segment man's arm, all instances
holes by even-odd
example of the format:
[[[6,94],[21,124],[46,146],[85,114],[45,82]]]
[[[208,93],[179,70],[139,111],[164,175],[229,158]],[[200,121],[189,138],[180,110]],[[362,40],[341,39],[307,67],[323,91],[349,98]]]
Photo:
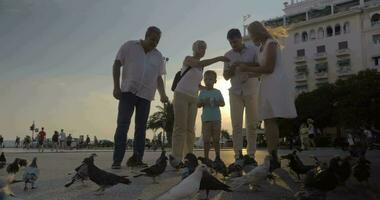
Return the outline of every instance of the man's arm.
[[[120,69],[122,65],[120,61],[121,60],[115,60],[113,66],[113,79],[114,85],[113,96],[117,99],[119,100],[121,95],[120,80]]]
[[[159,76],[157,79],[157,89],[159,93],[160,97],[160,101],[163,103],[165,103],[169,101],[169,100],[166,94],[164,84],[162,77],[163,76]]]

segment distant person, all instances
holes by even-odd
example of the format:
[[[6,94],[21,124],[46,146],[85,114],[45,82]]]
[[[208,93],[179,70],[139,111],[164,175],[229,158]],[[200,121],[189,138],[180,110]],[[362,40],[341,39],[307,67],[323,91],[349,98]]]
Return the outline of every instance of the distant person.
[[[316,134],[316,130],[314,126],[314,121],[312,119],[308,119],[307,121],[307,125],[309,130],[309,140],[310,146],[314,148],[315,150],[316,146],[315,141]]]
[[[54,131],[54,133],[52,137],[52,147],[51,151],[53,151],[55,148],[56,152],[58,152],[59,144],[59,135],[58,131]]]
[[[195,139],[195,126],[197,111],[197,104],[198,94],[203,76],[203,72],[204,68],[218,62],[225,62],[229,61],[225,56],[219,56],[214,58],[201,60],[204,56],[206,52],[207,46],[206,41],[198,40],[193,43],[192,47],[193,55],[185,57],[181,70],[183,76],[178,83],[174,91],[173,105],[174,111],[174,125],[172,137],[172,157],[175,157],[170,163],[173,167],[177,168],[187,153],[192,153]]]
[[[87,135],[85,143],[86,147],[89,148],[91,140],[90,139],[89,135]]]
[[[38,151],[40,152],[44,152],[44,145],[46,137],[46,134],[44,130],[44,127],[42,127],[40,132],[39,132],[37,137],[39,138],[37,138],[38,142]]]
[[[301,143],[301,149],[304,150],[308,150],[310,146],[309,137],[309,130],[306,123],[302,123],[300,127],[299,132]]]
[[[31,142],[31,137],[28,135],[26,135],[23,142],[23,148],[27,148],[25,149],[29,150],[31,145],[32,140]]]
[[[243,117],[245,116],[246,135],[247,143],[247,153],[253,164],[257,165],[255,158],[256,147],[257,143],[257,135],[256,130],[258,122],[257,117],[257,109],[256,102],[258,91],[257,92],[258,84],[258,78],[237,70],[233,66],[239,63],[257,63],[258,49],[255,45],[250,45],[243,43],[243,39],[239,29],[230,29],[227,34],[227,39],[232,49],[228,51],[225,56],[230,59],[230,62],[224,64],[223,75],[225,79],[230,81],[231,85],[229,89],[230,111],[232,127],[232,131],[233,147],[235,155],[235,162],[241,157],[244,144],[243,135]]]
[[[15,147],[18,148],[20,147],[20,137],[17,136],[15,142]]]
[[[79,145],[77,145],[77,148],[80,148],[78,149],[83,148],[85,141],[84,142],[84,137],[85,136],[81,135],[79,137]]]
[[[0,135],[0,148],[4,148],[4,139],[2,135]]]
[[[65,134],[64,129],[61,129],[61,131],[59,135],[59,144],[61,149],[64,150],[66,146],[66,132]]]
[[[99,142],[96,136],[94,136],[94,145],[96,148],[99,144]]]
[[[71,149],[72,139],[73,139],[71,134],[69,134],[66,140],[67,149],[68,147],[71,151],[72,147]]]
[[[121,169],[121,163],[124,157],[126,148],[127,134],[130,125],[131,117],[136,109],[135,120],[135,127],[133,151],[133,155],[129,158],[127,162],[130,167],[143,167],[147,166],[143,161],[146,133],[146,126],[149,115],[151,102],[155,95],[157,89],[160,96],[160,101],[164,103],[169,101],[165,91],[162,75],[166,73],[164,62],[164,58],[157,48],[161,35],[161,30],[154,26],[150,26],[145,33],[145,38],[141,40],[128,41],[122,45],[117,54],[113,67],[113,72],[114,88],[113,95],[119,102],[117,122],[117,127],[115,133],[114,139],[115,140],[112,169]],[[123,66],[122,70],[121,85],[120,84],[120,68]]]
[[[220,146],[221,124],[221,116],[220,107],[223,107],[225,104],[224,99],[220,91],[214,88],[214,85],[217,81],[217,75],[215,71],[208,70],[204,74],[204,83],[206,88],[201,91],[198,98],[198,107],[203,108],[201,119],[202,119],[202,133],[204,145],[204,154],[205,158],[209,158],[210,143],[212,142],[215,152],[215,160],[220,159]]]

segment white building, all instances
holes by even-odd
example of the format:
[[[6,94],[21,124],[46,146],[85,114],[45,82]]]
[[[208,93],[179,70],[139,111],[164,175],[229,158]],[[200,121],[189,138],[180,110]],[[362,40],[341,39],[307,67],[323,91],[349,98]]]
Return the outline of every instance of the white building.
[[[272,27],[284,26],[288,28],[289,36],[283,41],[284,45],[283,55],[284,63],[294,76],[296,94],[313,90],[322,84],[335,82],[338,78],[343,78],[368,68],[373,68],[380,69],[380,0],[310,0],[296,1],[292,0],[284,3],[284,16],[268,20],[263,23],[267,26]]]

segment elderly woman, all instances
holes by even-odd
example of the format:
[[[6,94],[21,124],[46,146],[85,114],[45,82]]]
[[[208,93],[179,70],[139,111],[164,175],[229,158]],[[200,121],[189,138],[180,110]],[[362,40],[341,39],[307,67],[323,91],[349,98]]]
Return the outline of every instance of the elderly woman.
[[[172,145],[171,166],[176,167],[180,164],[180,160],[188,153],[192,152],[195,138],[195,133],[194,129],[197,112],[197,101],[198,93],[203,76],[203,68],[217,62],[228,62],[228,59],[223,56],[221,56],[210,59],[201,60],[205,54],[207,46],[206,42],[199,40],[194,42],[192,47],[193,55],[185,58],[183,62],[183,66],[181,70],[182,78],[178,83],[174,91],[173,108],[174,106],[174,127],[172,137]]]
[[[280,166],[277,156],[277,152],[279,140],[279,131],[277,121],[278,118],[295,118],[297,115],[294,102],[294,96],[292,92],[293,88],[290,79],[287,74],[285,66],[282,62],[281,55],[281,50],[279,44],[274,38],[283,36],[286,31],[279,29],[268,30],[264,25],[259,22],[255,21],[248,26],[248,30],[251,40],[257,45],[261,47],[258,55],[259,65],[253,64],[241,63],[234,66],[240,71],[260,75],[260,81],[258,95],[258,120],[264,120],[265,128],[265,133],[268,145],[267,144],[268,151],[272,154],[271,167],[270,171],[272,171]]]

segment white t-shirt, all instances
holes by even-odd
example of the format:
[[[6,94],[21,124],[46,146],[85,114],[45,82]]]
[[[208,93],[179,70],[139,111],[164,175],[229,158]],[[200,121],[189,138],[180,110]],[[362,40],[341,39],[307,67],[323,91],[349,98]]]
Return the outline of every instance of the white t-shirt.
[[[177,85],[175,91],[178,92],[186,94],[191,96],[196,97],[198,96],[199,86],[203,78],[203,70],[202,68],[198,68],[192,67],[181,79]],[[181,70],[181,74],[183,74],[188,67],[189,66],[183,66]]]
[[[61,132],[59,138],[61,141],[66,140],[66,134],[63,132]]]
[[[249,78],[247,73],[243,72],[235,71],[235,75],[231,77],[230,82],[231,82],[231,86],[229,90],[230,93],[237,95],[241,95],[246,96],[251,95],[255,95],[256,93],[257,88],[258,84],[258,78]],[[233,50],[228,51],[225,55],[225,56],[231,60],[228,64],[227,61],[224,65],[224,70],[229,70],[231,64],[235,63],[236,62],[245,62],[252,63],[257,62],[257,59],[258,49],[256,46],[244,44],[244,47],[241,52],[237,52]]]
[[[141,98],[151,101],[154,99],[155,94],[157,87],[157,81],[158,77],[166,73],[163,56],[157,49],[153,49],[146,54],[143,48],[139,39],[134,41],[129,41],[123,44],[120,48],[115,59],[120,61],[123,67],[122,72],[122,77],[121,88],[122,92],[130,92]]]

